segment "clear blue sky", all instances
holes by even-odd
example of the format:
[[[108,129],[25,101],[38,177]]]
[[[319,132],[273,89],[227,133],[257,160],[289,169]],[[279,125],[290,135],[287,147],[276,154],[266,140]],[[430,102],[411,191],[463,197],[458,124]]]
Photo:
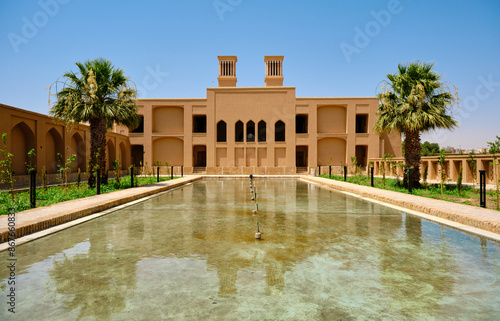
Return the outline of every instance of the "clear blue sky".
[[[500,1],[462,1],[409,0],[305,1],[224,0],[126,1],[66,0],[10,1],[0,1],[0,103],[47,114],[48,90],[43,90],[67,70],[76,70],[74,62],[101,57],[111,60],[116,66],[125,69],[126,73],[141,90],[141,98],[206,97],[206,87],[216,86],[218,72],[217,55],[237,55],[238,86],[264,86],[264,55],[284,55],[284,85],[295,86],[298,97],[333,96],[375,96],[378,84],[390,73],[396,72],[397,63],[418,60],[435,63],[435,71],[458,87],[463,107],[460,113],[460,129],[427,134],[422,139],[462,148],[483,147],[500,132]]]

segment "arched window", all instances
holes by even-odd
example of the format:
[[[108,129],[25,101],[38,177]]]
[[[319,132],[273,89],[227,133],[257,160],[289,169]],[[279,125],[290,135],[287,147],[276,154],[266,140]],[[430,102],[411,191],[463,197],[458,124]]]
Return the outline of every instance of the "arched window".
[[[227,127],[226,123],[222,120],[217,123],[217,142],[226,142],[227,140],[226,136],[227,134]]]
[[[285,123],[280,120],[275,123],[275,141],[285,141]]]
[[[238,142],[243,142],[244,134],[243,122],[239,121],[235,123],[235,141]]]
[[[247,124],[247,129],[246,134],[247,138],[247,142],[255,142],[255,123],[252,121],[248,121]]]
[[[258,124],[258,141],[261,142],[266,142],[266,122],[262,120]]]

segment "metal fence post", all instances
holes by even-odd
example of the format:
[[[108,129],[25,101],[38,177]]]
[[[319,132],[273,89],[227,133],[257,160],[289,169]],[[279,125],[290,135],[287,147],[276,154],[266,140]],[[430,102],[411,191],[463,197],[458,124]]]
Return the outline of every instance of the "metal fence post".
[[[171,179],[173,179],[173,166],[171,166]]]
[[[486,175],[485,177],[486,171],[484,170],[479,170],[480,176],[480,207],[486,208]]]
[[[344,181],[348,180],[347,179],[347,168],[348,167],[344,166]]]
[[[374,167],[371,167],[371,187],[374,187]]]
[[[159,174],[160,170],[160,168],[158,165],[157,170],[157,182],[161,181],[160,180]]]
[[[181,165],[181,177],[183,177],[183,165]]]
[[[32,169],[31,171],[30,169],[30,204],[31,208],[35,208],[36,206],[36,170]]]
[[[96,171],[97,172],[96,183],[96,194],[99,195],[100,195],[100,171],[101,171],[99,167]]]
[[[332,175],[331,174],[331,165],[329,165],[329,177],[330,179]]]
[[[131,182],[131,187],[134,187],[134,166],[131,166],[130,170]]]

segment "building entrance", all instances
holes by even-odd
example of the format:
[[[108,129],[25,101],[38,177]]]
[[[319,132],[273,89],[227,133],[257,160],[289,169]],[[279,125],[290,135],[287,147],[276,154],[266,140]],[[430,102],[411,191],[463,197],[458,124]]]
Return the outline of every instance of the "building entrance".
[[[296,167],[307,167],[308,165],[308,146],[297,146],[296,149]]]
[[[194,146],[193,147],[193,161],[194,167],[206,167],[206,146],[204,145],[196,145]]]

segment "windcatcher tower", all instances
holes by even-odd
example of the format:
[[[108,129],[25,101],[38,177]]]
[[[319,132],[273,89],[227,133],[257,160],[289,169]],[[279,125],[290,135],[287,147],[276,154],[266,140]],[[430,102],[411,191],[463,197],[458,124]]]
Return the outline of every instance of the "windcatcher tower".
[[[236,87],[237,80],[236,73],[236,68],[237,56],[218,56],[219,64],[219,68],[218,87]]]
[[[283,86],[283,62],[284,56],[265,56],[264,59],[266,67],[265,83],[266,87],[273,86]]]

